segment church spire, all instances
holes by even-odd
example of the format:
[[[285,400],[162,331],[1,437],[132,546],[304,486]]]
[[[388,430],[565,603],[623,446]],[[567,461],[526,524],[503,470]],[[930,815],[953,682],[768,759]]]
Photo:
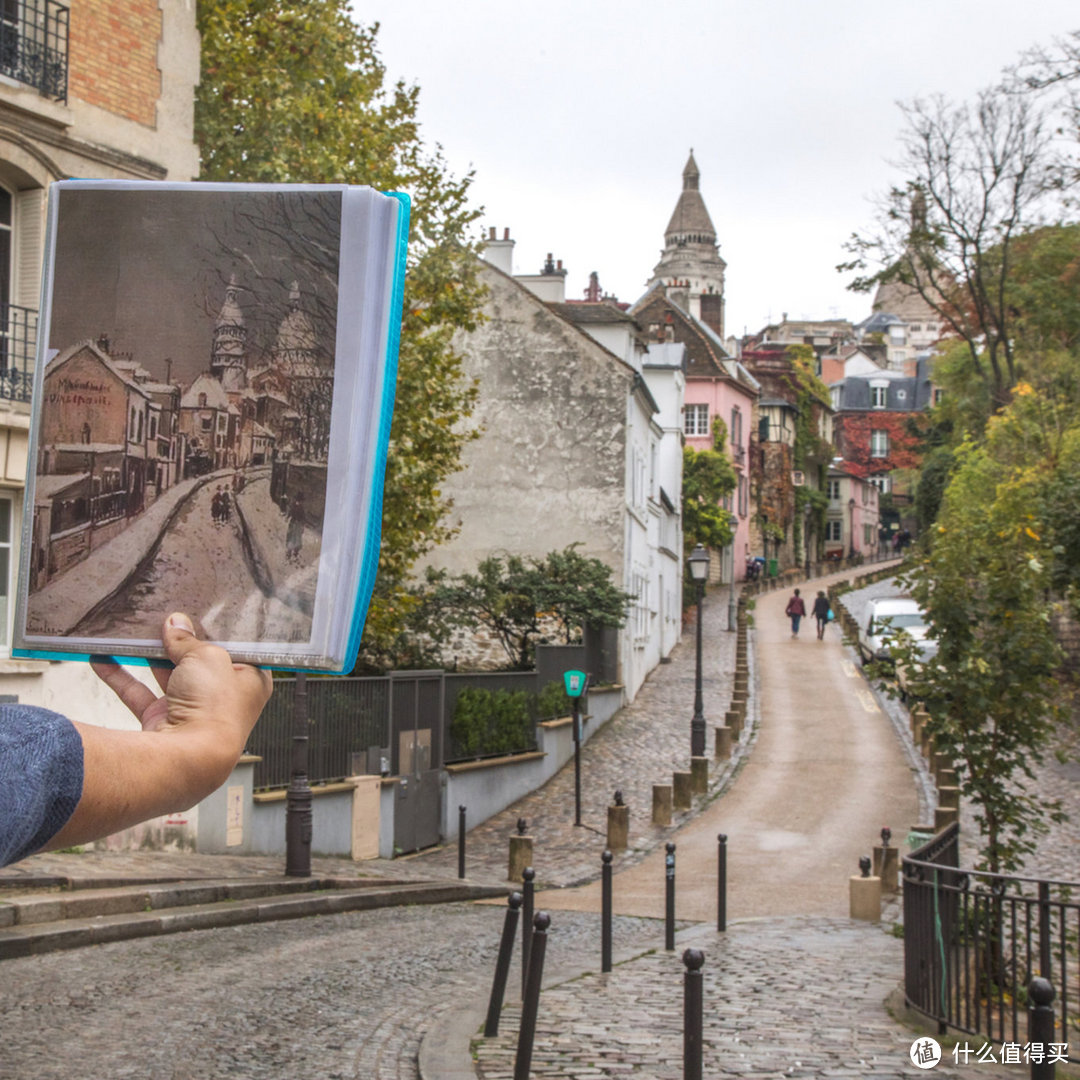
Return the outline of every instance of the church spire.
[[[233,273],[226,288],[225,298],[214,327],[211,362],[211,373],[219,380],[226,391],[237,391],[245,388],[247,361],[246,356],[247,330],[243,314],[239,304],[240,289]]]
[[[700,191],[700,172],[692,148],[682,173],[683,187],[664,235],[665,245],[659,262],[654,269],[648,287],[663,285],[666,294],[722,336],[723,332],[724,276],[726,265],[719,253],[715,229]]]

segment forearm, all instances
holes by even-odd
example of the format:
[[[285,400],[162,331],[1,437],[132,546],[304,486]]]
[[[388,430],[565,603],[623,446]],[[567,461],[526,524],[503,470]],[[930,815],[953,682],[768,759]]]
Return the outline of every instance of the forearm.
[[[224,783],[244,747],[226,733],[197,725],[157,731],[114,730],[75,722],[75,726],[83,743],[83,793],[70,819],[46,846],[51,849],[86,843],[157,816],[190,808]]]

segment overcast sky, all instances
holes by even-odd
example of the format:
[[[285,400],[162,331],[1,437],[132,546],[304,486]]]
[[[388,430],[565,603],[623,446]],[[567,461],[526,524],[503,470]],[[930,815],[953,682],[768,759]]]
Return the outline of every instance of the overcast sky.
[[[901,117],[895,102],[938,92],[963,100],[991,81],[1023,50],[1080,27],[1080,9],[1066,0],[897,0],[887,6],[859,0],[543,0],[525,5],[499,0],[353,0],[359,22],[380,22],[380,53],[390,76],[420,85],[422,134],[427,143],[439,142],[455,174],[475,169],[474,200],[485,208],[482,224],[511,229],[517,273],[537,273],[549,251],[567,267],[567,298],[580,298],[594,269],[604,289],[625,301],[637,300],[658,258],[690,148],[701,170],[701,189],[727,260],[727,333],[753,331],[779,316],[860,319],[869,313],[869,299],[849,292],[834,266],[844,258],[843,240],[872,220],[872,198],[897,177],[893,168]]]

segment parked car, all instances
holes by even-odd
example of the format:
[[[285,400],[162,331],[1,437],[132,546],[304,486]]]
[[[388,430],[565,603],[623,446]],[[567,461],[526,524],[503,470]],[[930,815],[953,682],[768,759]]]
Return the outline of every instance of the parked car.
[[[867,621],[858,643],[863,663],[876,662],[893,663],[891,647],[895,640],[898,632],[902,630],[918,643],[923,655],[931,655],[936,649],[936,642],[926,639],[927,629],[925,618],[916,601],[909,598],[890,597],[874,600],[869,603]]]

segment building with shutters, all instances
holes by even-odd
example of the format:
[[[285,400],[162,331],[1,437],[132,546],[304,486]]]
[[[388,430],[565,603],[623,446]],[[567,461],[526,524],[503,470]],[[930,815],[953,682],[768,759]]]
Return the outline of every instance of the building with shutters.
[[[46,195],[51,182],[72,177],[151,180],[192,180],[200,167],[193,137],[194,89],[199,79],[199,44],[193,4],[148,0],[83,0],[67,4],[46,0],[12,0],[0,13],[0,523],[0,697],[63,710],[79,701],[81,719],[118,727],[127,713],[85,664],[19,660],[10,658],[12,600],[19,557],[31,397],[37,344]],[[174,387],[139,385],[119,370],[112,372],[126,393],[137,396],[147,416],[158,423],[176,407]],[[162,489],[176,480],[175,463],[155,453],[144,463],[147,492]],[[99,455],[102,477],[114,466],[105,452]],[[124,439],[92,433],[91,441],[124,443]],[[72,486],[73,478],[60,476],[55,483]],[[74,432],[73,442],[85,440],[86,432]],[[71,509],[76,513],[77,493],[72,488]],[[110,495],[104,479],[98,494]]]

